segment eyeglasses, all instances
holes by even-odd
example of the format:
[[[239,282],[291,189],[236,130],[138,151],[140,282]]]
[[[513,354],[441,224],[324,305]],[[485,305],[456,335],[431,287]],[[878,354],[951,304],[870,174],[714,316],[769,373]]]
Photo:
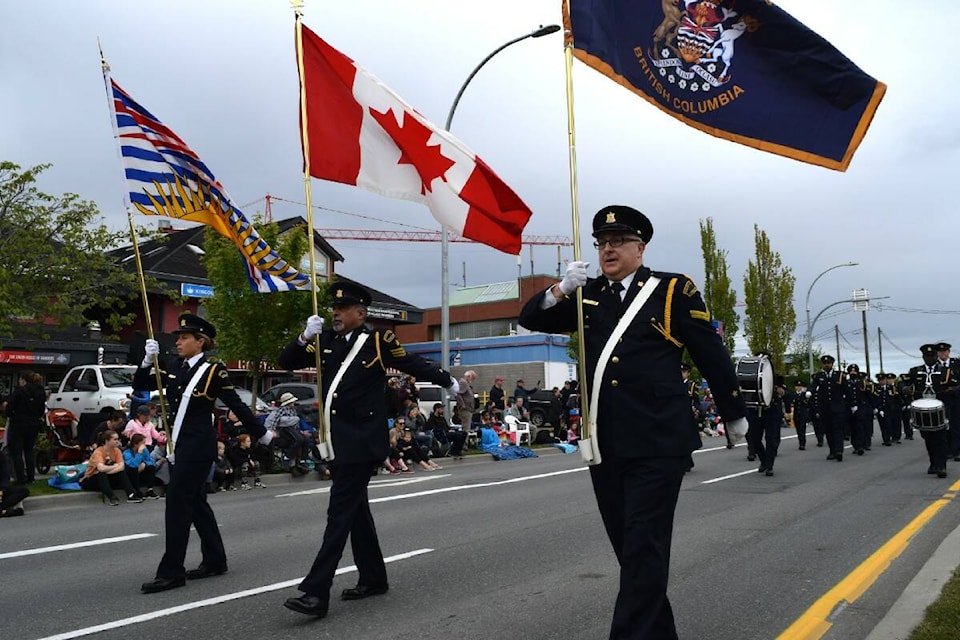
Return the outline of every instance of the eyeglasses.
[[[603,240],[597,240],[592,243],[595,249],[601,249],[606,245],[608,245],[612,248],[618,248],[628,242],[643,242],[642,238],[636,237],[618,236]]]
[[[396,423],[400,426],[404,426],[405,424],[405,422],[403,421],[399,421]]]

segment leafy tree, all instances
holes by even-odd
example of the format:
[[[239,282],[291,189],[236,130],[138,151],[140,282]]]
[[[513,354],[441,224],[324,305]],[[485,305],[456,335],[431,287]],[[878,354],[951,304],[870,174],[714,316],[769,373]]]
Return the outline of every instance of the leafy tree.
[[[783,265],[779,254],[771,249],[769,237],[755,224],[755,261],[748,262],[748,270],[744,278],[746,309],[745,331],[749,348],[753,354],[762,351],[769,353],[775,370],[779,373],[785,373],[784,358],[790,340],[796,329],[796,316],[793,303],[795,279],[790,269]]]
[[[705,278],[703,293],[705,303],[714,318],[723,324],[723,341],[731,355],[735,348],[735,337],[739,327],[739,317],[735,311],[736,293],[732,287],[730,278],[728,274],[727,251],[719,248],[711,217],[700,221],[701,244],[704,262]]]
[[[59,196],[46,194],[36,187],[37,178],[51,165],[40,165],[25,169],[12,162],[0,160],[0,272],[0,341],[15,334],[45,339],[50,328],[66,328],[97,320],[105,334],[112,334],[131,322],[136,314],[134,302],[140,291],[136,274],[127,271],[106,255],[107,251],[129,241],[128,231],[111,231],[103,224],[96,205],[68,192]],[[151,233],[142,228],[137,232],[146,237]]]
[[[249,285],[245,262],[234,244],[212,229],[206,229],[203,261],[215,294],[203,302],[209,318],[218,328],[217,342],[219,354],[224,360],[239,360],[247,363],[252,390],[259,391],[262,368],[275,361],[280,352],[302,327],[305,318],[313,312],[310,291],[289,291],[266,294],[253,291]],[[257,228],[263,238],[283,257],[303,256],[307,251],[310,243],[305,228],[299,227],[278,238],[277,224],[262,225],[257,221]],[[321,307],[325,307],[326,287],[322,285],[319,294]],[[295,264],[300,261],[296,259],[289,262]]]

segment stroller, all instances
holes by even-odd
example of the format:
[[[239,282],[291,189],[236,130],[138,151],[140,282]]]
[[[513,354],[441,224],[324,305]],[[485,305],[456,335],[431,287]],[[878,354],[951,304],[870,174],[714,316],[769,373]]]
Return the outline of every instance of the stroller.
[[[35,463],[37,472],[41,474],[47,474],[53,464],[76,464],[84,461],[86,453],[77,438],[77,432],[78,420],[73,413],[65,409],[52,409],[47,412],[45,420],[45,430],[37,442],[35,450]]]

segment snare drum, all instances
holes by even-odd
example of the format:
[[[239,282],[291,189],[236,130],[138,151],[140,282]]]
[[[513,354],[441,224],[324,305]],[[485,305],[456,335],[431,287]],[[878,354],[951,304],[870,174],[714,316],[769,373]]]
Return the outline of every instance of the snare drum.
[[[756,357],[742,357],[737,363],[736,370],[739,387],[746,405],[752,408],[769,407],[773,399],[774,385],[773,369],[768,357],[764,356]]]
[[[945,413],[945,408],[943,402],[934,398],[921,398],[910,403],[910,422],[913,427],[921,431],[939,431],[947,428],[948,422]]]

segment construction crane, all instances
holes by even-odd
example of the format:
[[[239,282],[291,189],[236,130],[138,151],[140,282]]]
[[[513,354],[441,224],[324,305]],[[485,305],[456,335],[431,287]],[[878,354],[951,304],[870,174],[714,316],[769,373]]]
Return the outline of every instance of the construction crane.
[[[375,230],[328,228],[319,228],[315,231],[326,239],[419,242],[440,242],[442,235],[441,231],[425,230],[408,231],[392,230]],[[532,246],[572,246],[572,240],[565,236],[533,235],[524,235],[521,239],[523,245]],[[306,207],[304,203],[293,201],[268,194],[263,198],[246,204],[241,208],[246,208],[263,200],[265,201],[264,212],[264,218],[267,223],[272,222],[272,202],[277,201]],[[315,208],[372,220],[385,221],[352,213],[315,206]],[[475,241],[461,237],[453,233],[449,233],[448,238],[450,242],[471,243]]]

